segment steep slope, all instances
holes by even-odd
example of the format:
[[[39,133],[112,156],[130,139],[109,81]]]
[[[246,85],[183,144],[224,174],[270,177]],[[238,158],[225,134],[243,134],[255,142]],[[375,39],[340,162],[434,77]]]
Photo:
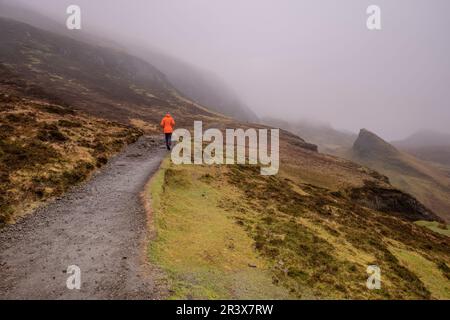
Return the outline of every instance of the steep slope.
[[[166,54],[160,53],[156,50],[141,49],[137,48],[136,49],[128,48],[132,53],[153,64],[166,75],[168,80],[185,96],[200,104],[205,106],[209,109],[242,121],[254,122],[258,122],[258,117],[249,107],[245,105],[234,91],[217,76],[211,72],[203,70],[181,61]]]
[[[400,189],[413,195],[428,207],[441,217],[449,221],[450,217],[450,180],[447,174],[440,169],[428,163],[422,161],[410,155],[400,151],[393,146],[374,134],[367,130],[362,129],[351,150],[347,153],[347,157],[352,160],[379,171],[389,177],[392,184]]]
[[[157,122],[165,112],[170,111],[181,119],[190,120],[189,116],[214,116],[213,113],[181,96],[160,71],[143,60],[116,50],[92,45],[46,31],[12,20],[0,18],[1,35],[0,54],[2,72],[7,73],[11,81],[16,81],[28,95],[52,97],[59,102],[98,116],[119,121],[129,121],[136,118]]]

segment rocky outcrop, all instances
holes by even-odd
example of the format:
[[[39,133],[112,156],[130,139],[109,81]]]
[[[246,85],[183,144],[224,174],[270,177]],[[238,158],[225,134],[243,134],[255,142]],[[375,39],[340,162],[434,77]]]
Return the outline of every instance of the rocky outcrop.
[[[306,142],[305,140],[298,136],[288,131],[284,130],[280,130],[280,133],[283,137],[283,139],[289,140],[290,144],[300,147],[300,148],[315,152],[318,152],[318,146],[314,144]]]
[[[352,150],[355,155],[363,159],[366,158],[376,158],[390,156],[398,154],[398,150],[394,147],[379,137],[375,134],[365,129],[361,129],[358,137],[354,143]]]
[[[434,212],[427,208],[414,197],[406,193],[396,189],[381,186],[371,181],[366,181],[364,186],[360,188],[352,188],[348,193],[350,198],[357,203],[368,208],[379,211],[394,214],[402,217],[411,221],[423,220],[444,222]]]

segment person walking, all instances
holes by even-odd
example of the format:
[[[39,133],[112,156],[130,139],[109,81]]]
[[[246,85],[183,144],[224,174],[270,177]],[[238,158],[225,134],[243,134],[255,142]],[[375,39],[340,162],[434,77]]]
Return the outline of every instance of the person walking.
[[[162,120],[160,125],[163,129],[165,136],[165,140],[167,149],[170,150],[171,150],[171,141],[173,130],[174,130],[175,122],[170,113],[167,113]]]

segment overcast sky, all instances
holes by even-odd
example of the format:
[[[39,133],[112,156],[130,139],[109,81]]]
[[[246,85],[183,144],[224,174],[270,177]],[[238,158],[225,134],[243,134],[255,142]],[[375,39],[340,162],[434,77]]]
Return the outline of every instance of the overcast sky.
[[[300,118],[316,119],[330,123],[335,127],[357,132],[362,127],[372,130],[387,139],[398,139],[424,128],[450,132],[450,1],[444,0],[260,0],[53,0],[21,1],[64,22],[66,6],[77,3],[82,9],[82,26],[85,31],[102,29],[119,43],[123,36],[150,45],[193,64],[210,70],[222,77],[257,114],[274,116],[288,120]],[[373,3],[381,7],[382,31],[369,31],[366,27],[366,8]]]

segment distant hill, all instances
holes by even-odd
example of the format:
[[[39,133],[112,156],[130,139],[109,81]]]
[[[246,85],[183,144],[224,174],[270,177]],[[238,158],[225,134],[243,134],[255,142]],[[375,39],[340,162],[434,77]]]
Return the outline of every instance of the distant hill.
[[[391,183],[396,187],[413,195],[437,214],[448,221],[450,220],[450,179],[447,173],[439,168],[427,162],[418,159],[411,155],[401,151],[368,130],[362,129],[352,148],[344,155],[352,160],[376,170],[390,178]]]
[[[396,160],[402,158],[402,155],[396,148],[373,133],[365,129],[361,129],[359,134],[353,145],[352,151],[354,155],[361,159],[369,161],[378,161],[387,159],[395,161]],[[396,163],[401,166],[405,167],[405,163],[401,162]]]
[[[392,142],[396,147],[411,154],[420,159],[442,165],[449,168],[443,168],[450,171],[450,134],[431,131],[422,131],[412,135],[406,139]]]
[[[342,151],[350,148],[357,137],[357,135],[351,132],[334,129],[331,125],[325,123],[321,123],[309,121],[288,121],[267,117],[261,120],[262,123],[277,127],[282,128],[298,135],[305,139],[305,140],[317,145],[320,152],[337,155],[341,153]]]
[[[439,165],[443,166],[443,170],[450,170],[450,146],[426,146],[422,147],[398,147],[402,150],[422,160],[432,162]]]
[[[150,258],[162,269],[171,273],[172,299],[243,299],[247,298],[270,299],[430,299],[436,298],[449,299],[448,276],[449,238],[445,236],[446,226],[429,222],[420,222],[423,227],[404,220],[434,220],[434,215],[412,196],[391,187],[383,176],[369,169],[346,160],[323,154],[297,146],[298,141],[294,135],[283,134],[280,143],[281,168],[278,175],[268,177],[259,175],[258,167],[246,166],[177,166],[168,161],[164,162],[150,189],[154,203],[155,227],[159,236],[150,243]],[[384,270],[383,290],[368,290],[364,285],[367,266],[375,263]]]
[[[417,148],[421,147],[444,146],[450,146],[450,134],[444,133],[428,130],[424,130],[413,134],[405,139],[391,142],[393,145],[404,148]]]

